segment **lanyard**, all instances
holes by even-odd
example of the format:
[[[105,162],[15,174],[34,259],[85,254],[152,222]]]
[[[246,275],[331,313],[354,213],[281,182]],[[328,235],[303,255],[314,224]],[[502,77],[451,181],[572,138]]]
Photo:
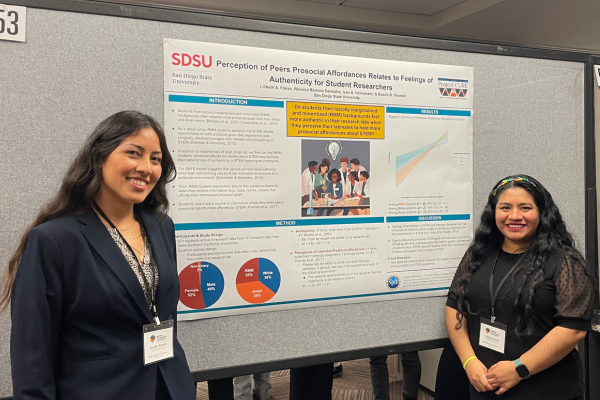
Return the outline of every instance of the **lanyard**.
[[[489,281],[489,288],[491,303],[491,322],[494,323],[496,318],[495,315],[495,306],[497,298],[501,288],[506,281],[513,273],[519,265],[527,253],[526,251],[522,254],[514,265],[504,277],[500,282],[494,293],[493,289],[493,285],[494,273],[500,252],[502,247],[500,246],[494,262]]]
[[[150,292],[151,307],[154,317],[156,324],[160,326],[161,324],[156,308],[155,298],[156,290],[156,268],[152,268],[152,285],[151,287],[140,264],[132,248],[109,218],[106,215],[97,204],[95,200],[93,205],[95,210],[99,213],[118,234],[129,250],[133,254],[133,258],[135,262],[136,267],[140,274],[142,278],[144,284],[144,288]]]

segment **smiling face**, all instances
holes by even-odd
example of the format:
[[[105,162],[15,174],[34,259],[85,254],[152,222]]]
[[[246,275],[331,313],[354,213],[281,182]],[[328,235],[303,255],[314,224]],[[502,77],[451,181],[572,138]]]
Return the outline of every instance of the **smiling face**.
[[[346,171],[347,167],[348,162],[347,164],[347,162],[342,162],[340,163],[342,171]]]
[[[348,178],[353,185],[355,181],[355,178],[353,174],[349,174],[348,177]]]
[[[314,174],[317,169],[317,165],[311,165],[313,166],[309,166],[309,172]]]
[[[350,166],[351,166],[351,170],[359,172],[358,171],[358,165],[354,164],[355,163],[351,163]]]
[[[337,173],[332,173],[331,176],[331,180],[333,183],[337,183],[339,181],[339,177],[338,177]]]
[[[499,196],[495,212],[496,225],[505,238],[503,246],[506,251],[523,250],[527,248],[534,238],[539,224],[539,211],[532,196],[525,189],[518,187],[513,187],[503,191]]]
[[[98,197],[104,202],[108,201],[118,203],[131,205],[141,203],[153,189],[162,174],[161,160],[162,154],[158,136],[152,128],[143,128],[136,134],[125,138],[109,156],[102,165],[102,181]]]
[[[320,171],[321,175],[325,175],[327,173],[328,169],[328,167],[326,166],[322,166],[320,169],[321,173]]]

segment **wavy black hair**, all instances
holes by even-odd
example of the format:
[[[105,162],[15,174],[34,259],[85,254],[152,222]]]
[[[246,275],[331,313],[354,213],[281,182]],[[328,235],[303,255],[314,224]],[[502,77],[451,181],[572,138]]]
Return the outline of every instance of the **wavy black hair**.
[[[174,162],[168,148],[164,132],[159,123],[152,117],[136,111],[123,111],[112,115],[101,122],[89,137],[71,164],[56,195],[42,208],[33,223],[25,230],[18,247],[11,257],[0,287],[0,312],[4,311],[9,305],[13,284],[18,267],[27,242],[27,236],[31,229],[45,222],[68,214],[81,212],[87,209],[91,209],[92,204],[100,189],[102,181],[102,173],[101,166],[108,157],[126,137],[137,135],[144,128],[151,128],[157,134],[162,154],[161,166],[163,171],[155,186],[142,203],[136,206],[147,211],[157,211],[162,217],[169,207],[169,202],[167,196],[166,185],[176,178],[176,170]]]
[[[468,291],[473,272],[481,266],[481,258],[487,246],[501,243],[503,236],[496,224],[495,215],[496,207],[501,193],[510,188],[522,188],[531,195],[538,209],[539,215],[539,224],[532,243],[528,247],[527,254],[519,266],[517,271],[524,271],[523,278],[517,284],[518,288],[517,295],[514,305],[517,316],[516,335],[521,336],[531,336],[533,332],[534,312],[536,302],[535,291],[542,283],[544,279],[545,269],[547,258],[558,248],[565,250],[565,255],[571,262],[586,263],[579,251],[575,249],[572,236],[568,231],[560,213],[551,195],[540,182],[529,176],[522,174],[507,177],[497,183],[489,194],[487,203],[482,214],[480,223],[475,233],[474,239],[464,256],[458,271],[462,272],[457,281],[457,322],[455,329],[461,329],[464,312],[472,313],[465,295]]]

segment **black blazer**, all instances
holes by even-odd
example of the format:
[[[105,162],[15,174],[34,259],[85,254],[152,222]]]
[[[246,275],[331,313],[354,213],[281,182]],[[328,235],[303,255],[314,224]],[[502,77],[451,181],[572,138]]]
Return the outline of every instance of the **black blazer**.
[[[70,215],[52,220],[33,228],[28,236],[25,250],[14,282],[12,300],[11,362],[14,400],[44,399],[89,400],[154,399],[158,370],[162,375],[173,400],[195,400],[195,388],[183,350],[175,337],[174,358],[147,366],[143,364],[142,326],[153,322],[152,314],[147,306],[143,290],[135,274],[105,227],[92,210],[85,213]],[[157,310],[161,320],[176,319],[176,311],[179,295],[179,284],[176,266],[176,249],[174,227],[171,218],[137,210],[146,231],[159,271],[159,284],[156,295]]]

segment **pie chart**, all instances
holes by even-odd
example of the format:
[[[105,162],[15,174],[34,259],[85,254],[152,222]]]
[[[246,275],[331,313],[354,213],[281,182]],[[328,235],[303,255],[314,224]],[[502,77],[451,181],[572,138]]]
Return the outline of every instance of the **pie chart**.
[[[255,258],[248,261],[242,266],[238,272],[236,280],[236,286],[238,293],[242,299],[249,303],[257,304],[266,302],[275,296],[279,288],[281,281],[280,272],[276,265],[271,261],[265,258]]]
[[[224,277],[220,270],[212,263],[202,261],[193,263],[185,267],[179,274],[180,288],[180,301],[187,307],[193,309],[203,309],[211,306],[218,301],[223,292],[224,286]]]

